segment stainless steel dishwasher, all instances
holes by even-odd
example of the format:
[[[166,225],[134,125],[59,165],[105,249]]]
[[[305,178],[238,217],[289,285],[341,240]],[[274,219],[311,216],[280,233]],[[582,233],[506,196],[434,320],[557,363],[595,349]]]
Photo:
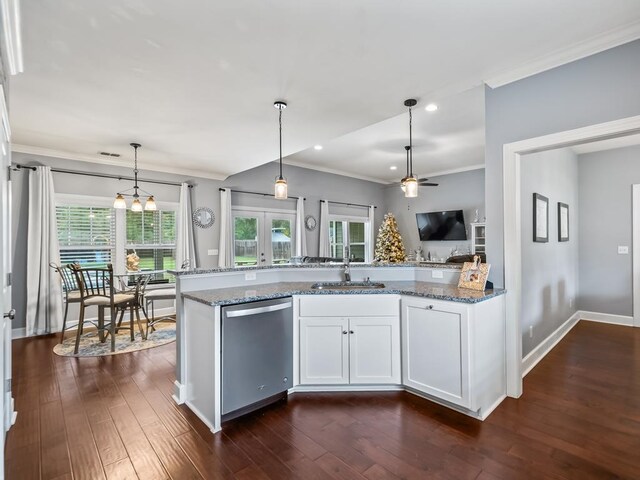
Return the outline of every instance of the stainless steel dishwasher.
[[[254,410],[285,396],[288,389],[292,387],[293,365],[293,326],[292,297],[280,299],[240,304],[222,308],[222,420],[226,421]]]

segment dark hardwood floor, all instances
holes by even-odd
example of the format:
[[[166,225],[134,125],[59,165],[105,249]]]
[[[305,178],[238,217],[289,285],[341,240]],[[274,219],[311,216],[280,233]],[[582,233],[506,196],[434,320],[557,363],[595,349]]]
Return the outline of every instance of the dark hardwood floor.
[[[13,341],[14,394],[18,413],[17,423],[9,432],[6,450],[7,479],[200,479],[401,479],[477,479],[562,478],[579,479],[640,478],[640,329],[582,322],[525,378],[525,394],[518,400],[508,399],[483,423],[406,393],[296,394],[275,406],[225,425],[224,432],[214,435],[185,407],[175,405],[171,397],[175,356],[173,345],[100,359],[75,359],[58,357],[51,351],[57,339],[50,337]]]

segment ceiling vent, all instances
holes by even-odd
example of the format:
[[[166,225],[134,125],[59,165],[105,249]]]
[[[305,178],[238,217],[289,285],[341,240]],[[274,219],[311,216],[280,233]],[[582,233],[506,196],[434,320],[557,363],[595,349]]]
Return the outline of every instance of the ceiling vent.
[[[103,156],[116,157],[120,157],[121,155],[122,154],[106,152],[100,151],[102,152],[98,152],[99,154]]]

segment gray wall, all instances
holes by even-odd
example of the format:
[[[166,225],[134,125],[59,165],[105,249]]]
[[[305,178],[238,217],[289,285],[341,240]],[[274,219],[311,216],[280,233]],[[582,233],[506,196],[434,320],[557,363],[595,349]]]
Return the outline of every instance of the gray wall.
[[[385,211],[384,186],[381,184],[294,166],[284,165],[284,175],[287,179],[289,196],[305,196],[305,214],[314,216],[319,221],[320,199],[325,199],[343,202],[349,202],[367,205],[372,204],[377,206],[375,217],[375,232],[382,221]],[[273,189],[273,183],[278,173],[277,163],[269,163],[250,170],[231,176],[224,182],[224,186],[241,190],[272,193]],[[295,211],[295,200],[280,201],[272,198],[238,194],[233,196],[233,205],[252,206],[259,206],[275,208],[289,208]],[[306,231],[308,255],[314,256],[318,254],[319,237],[319,222],[317,227],[313,232]],[[368,216],[367,208],[349,207],[329,205],[330,213],[341,214],[353,214],[361,216]]]
[[[581,155],[578,157],[580,198],[579,217],[580,252],[580,292],[577,306],[583,311],[633,316],[632,266],[632,184],[640,184],[640,146],[635,146]],[[625,245],[629,247],[629,255],[618,255],[617,250],[618,245]]]
[[[521,169],[522,264],[522,348],[524,357],[576,312],[576,298],[578,294],[578,277],[579,225],[578,164],[577,157],[570,149],[561,149],[522,156]],[[533,243],[533,193],[539,193],[549,199],[549,243]],[[558,243],[557,206],[558,201],[569,205],[569,225],[570,241]],[[530,336],[530,326],[534,333]]]
[[[414,250],[421,244],[425,255],[429,251],[439,258],[448,257],[451,249],[457,246],[466,248],[470,246],[470,239],[471,233],[468,226],[474,219],[476,208],[481,221],[485,214],[484,200],[485,196],[485,176],[484,169],[470,171],[433,177],[428,180],[440,185],[436,187],[420,187],[418,198],[405,198],[399,186],[385,189],[385,203],[388,211],[392,212],[396,217],[405,248]],[[469,241],[450,241],[420,242],[416,221],[415,213],[463,209]]]
[[[488,261],[493,264],[490,277],[498,286],[504,285],[503,254],[503,230],[502,153],[503,145],[507,143],[633,116],[640,114],[640,40],[632,42],[496,89],[486,88],[485,107],[486,113],[486,179],[487,237]]]
[[[288,178],[291,196],[304,195],[307,199],[305,206],[307,213],[319,218],[319,198],[340,201],[379,205],[376,214],[376,226],[380,223],[385,210],[383,204],[384,199],[383,188],[380,184],[293,166],[285,166],[285,174]],[[25,327],[26,291],[26,251],[28,219],[28,171],[12,172],[12,212],[13,278],[12,301],[17,313],[13,328]],[[251,191],[271,193],[276,172],[276,164],[269,164],[229,177],[225,182],[158,172],[141,171],[140,178],[176,181],[187,181],[196,185],[192,192],[193,208],[205,206],[213,209],[218,219],[220,214],[219,188],[223,186]],[[111,197],[118,191],[130,187],[131,182],[58,173],[54,173],[54,186],[56,193],[61,193]],[[12,162],[30,165],[47,165],[57,168],[114,174],[131,175],[130,165],[123,167],[103,165],[58,158],[18,153],[13,153]],[[200,267],[209,268],[217,266],[218,257],[206,254],[211,249],[218,249],[219,239],[219,221],[210,229],[195,229],[197,253]],[[284,203],[295,210],[295,201],[282,202],[268,197],[234,195],[234,204],[250,206],[283,208]],[[178,201],[179,187],[140,183],[143,188],[154,193],[158,201]],[[318,250],[318,228],[307,237],[309,255],[316,255]],[[364,209],[332,209],[339,213],[355,212],[367,215]]]

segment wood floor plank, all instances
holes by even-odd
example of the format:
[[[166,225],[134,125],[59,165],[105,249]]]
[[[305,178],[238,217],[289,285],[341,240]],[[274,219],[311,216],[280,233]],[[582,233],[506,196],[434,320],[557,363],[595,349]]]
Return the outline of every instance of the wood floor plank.
[[[212,480],[219,479],[233,479],[233,474],[215,454],[211,451],[203,440],[195,432],[191,431],[176,437],[177,442],[203,478]]]
[[[135,470],[139,478],[144,480],[165,479],[169,477],[163,466],[142,429],[128,405],[121,405],[111,408],[110,412],[117,430],[122,440],[128,455]]]
[[[60,399],[41,405],[40,416],[41,466],[41,474],[43,479],[52,479],[66,475],[71,473],[71,467],[63,414]]]
[[[107,476],[107,480],[131,480],[139,478],[136,473],[131,462],[128,457],[106,466],[105,467],[106,474]]]
[[[155,422],[144,426],[143,429],[156,454],[173,480],[198,480],[202,478],[199,474],[195,467],[184,453],[176,441],[162,423]]]

